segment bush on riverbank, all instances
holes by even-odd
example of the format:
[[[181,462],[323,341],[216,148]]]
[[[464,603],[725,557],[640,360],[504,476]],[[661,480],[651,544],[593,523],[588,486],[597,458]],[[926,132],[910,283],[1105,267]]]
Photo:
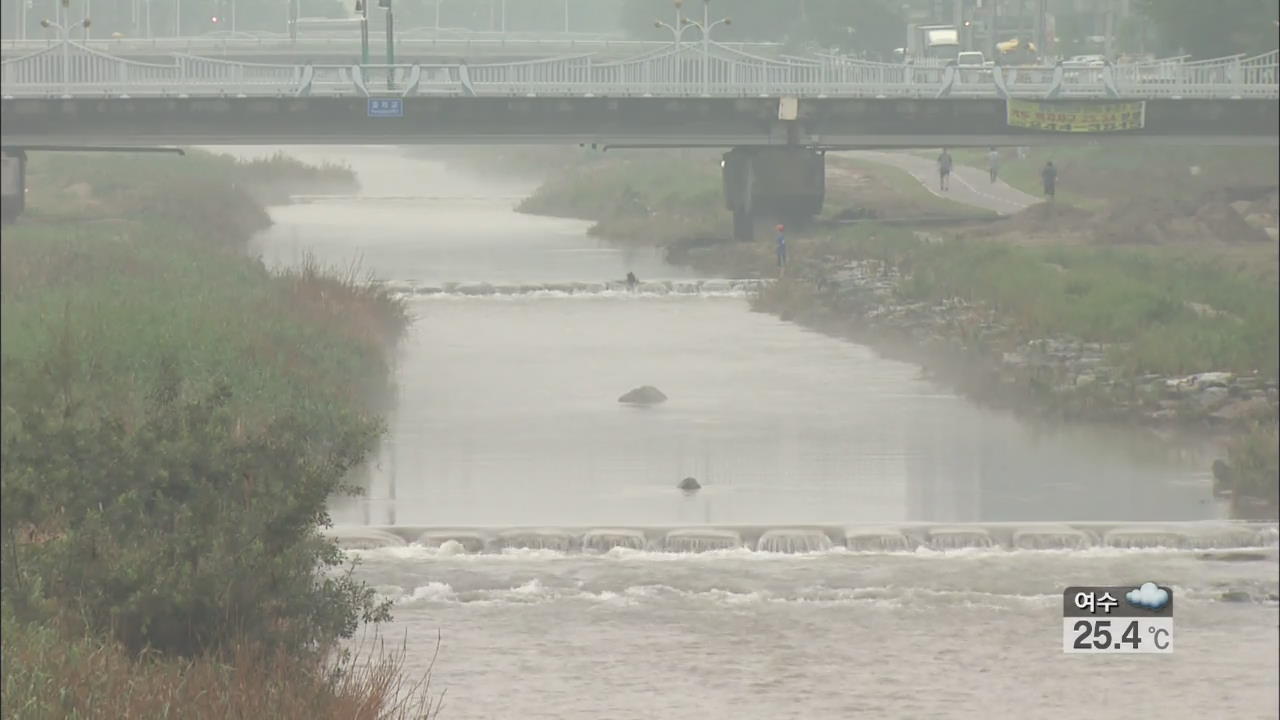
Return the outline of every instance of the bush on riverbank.
[[[149,158],[155,175],[134,188],[125,180],[146,163],[111,172],[115,164],[94,158],[46,167],[32,178],[32,196],[51,200],[76,183],[87,202],[72,211],[38,214],[6,230],[0,246],[3,420],[0,525],[5,623],[5,717],[40,717],[52,698],[85,716],[116,717],[139,698],[158,697],[194,704],[166,711],[178,716],[263,716],[257,691],[227,695],[248,676],[275,702],[318,694],[344,707],[377,701],[375,683],[332,690],[322,667],[335,640],[350,636],[361,623],[386,619],[388,606],[342,569],[343,555],[321,532],[330,495],[354,491],[345,481],[374,447],[383,426],[370,410],[372,397],[387,390],[390,347],[408,322],[403,305],[374,285],[309,264],[278,276],[240,252],[257,222],[225,222],[224,212],[263,208],[236,183],[241,165],[195,153],[189,158]],[[101,673],[101,692],[124,696],[115,706],[97,695],[60,695]],[[252,171],[260,181],[291,164],[276,160]],[[19,672],[12,658],[31,652],[43,663]],[[210,694],[187,694],[204,682]]]
[[[242,161],[228,155],[188,149],[185,156],[166,154],[127,154],[99,156],[63,153],[33,153],[28,166],[28,217],[35,220],[124,218],[131,221],[146,219],[150,224],[165,220],[199,234],[207,240],[237,242],[270,224],[263,206],[285,203],[293,193],[351,192],[359,187],[353,170],[337,165],[311,166],[279,153],[269,157]]]
[[[402,652],[387,652],[378,642],[362,651],[319,664],[311,657],[278,652],[270,656],[248,645],[239,645],[220,657],[204,656],[189,660],[167,659],[150,654],[137,658],[112,641],[17,621],[6,611],[2,620],[5,662],[1,666],[5,718],[129,718],[201,720],[224,720],[228,718],[270,718],[280,720],[416,720],[436,717],[439,707],[429,696],[430,685],[425,681],[406,687]]]
[[[1253,499],[1253,505],[1262,505],[1261,518],[1274,518],[1280,509],[1280,427],[1273,418],[1269,423],[1260,424],[1247,434],[1233,439],[1228,447],[1228,461],[1234,481],[1231,496],[1236,516],[1255,514],[1243,506]]]
[[[636,241],[662,244],[685,237],[706,234],[722,235],[731,219],[722,197],[719,155],[704,151],[650,151],[641,153],[589,156],[551,176],[518,207],[519,212],[594,220],[597,224],[588,232],[622,242]]]
[[[1280,511],[1280,427],[1273,418],[1271,422],[1256,425],[1250,432],[1234,438],[1228,447],[1228,457],[1227,464],[1230,469],[1233,515],[1274,519]]]

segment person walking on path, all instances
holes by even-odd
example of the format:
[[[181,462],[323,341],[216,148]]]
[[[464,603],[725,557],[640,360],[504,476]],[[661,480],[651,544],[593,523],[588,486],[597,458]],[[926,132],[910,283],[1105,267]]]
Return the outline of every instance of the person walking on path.
[[[1048,160],[1041,172],[1045,197],[1046,196],[1051,202],[1055,197],[1057,170],[1052,161]]]
[[[997,181],[999,162],[999,152],[995,147],[991,147],[987,155],[988,165],[990,176],[990,181],[993,185]]]
[[[949,189],[949,177],[951,173],[953,165],[952,157],[946,148],[943,149],[937,160],[940,182],[940,190],[945,191]]]
[[[784,227],[781,223],[776,226],[777,235],[776,244],[776,252],[780,273],[784,268],[786,263],[787,253],[786,239],[784,233]]]

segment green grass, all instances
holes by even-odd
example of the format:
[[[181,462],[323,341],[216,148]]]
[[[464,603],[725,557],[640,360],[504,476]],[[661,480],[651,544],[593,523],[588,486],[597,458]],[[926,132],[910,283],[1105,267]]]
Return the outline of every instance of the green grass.
[[[1018,159],[1012,148],[1001,148],[1000,177],[1012,186],[1035,196],[1042,195],[1040,172],[1047,160],[1052,160],[1059,170],[1057,200],[1089,209],[1100,209],[1114,202],[1121,203],[1151,198],[1190,203],[1221,189],[1242,186],[1276,186],[1279,157],[1275,148],[1252,148],[1205,146],[1069,145],[1053,147],[1030,148],[1025,159]],[[957,162],[986,169],[986,149],[958,149],[953,152]]]
[[[940,197],[931,192],[907,171],[891,165],[861,158],[842,157],[834,160],[828,156],[828,164],[836,163],[850,167],[861,173],[872,176],[882,182],[896,195],[909,201],[927,214],[982,217],[992,215],[990,211],[947,198]],[[829,183],[827,198],[828,213],[841,203],[851,203],[866,202],[863,198],[846,196],[834,190]]]
[[[7,231],[0,255],[4,302],[0,305],[6,361],[14,363],[39,363],[66,336],[74,339],[86,392],[111,411],[134,416],[163,364],[170,364],[190,380],[191,391],[197,393],[222,380],[236,387],[245,409],[275,412],[338,401],[344,404],[369,389],[369,378],[386,378],[385,341],[398,332],[404,311],[372,287],[322,276],[315,272],[278,279],[249,258],[197,247],[191,232],[172,224],[145,224],[121,236],[107,229],[49,225],[20,226]]]
[[[1276,378],[1280,361],[1277,356],[1280,295],[1275,285],[1246,275],[1228,263],[1202,257],[1176,255],[1153,250],[1071,247],[1026,248],[978,241],[955,241],[938,244],[920,243],[899,235],[899,242],[908,249],[898,251],[912,278],[905,291],[912,297],[922,299],[964,298],[990,305],[1029,338],[1069,334],[1086,341],[1126,344],[1116,358],[1129,373],[1186,373],[1213,370],[1257,372]],[[1204,318],[1187,304],[1199,302],[1227,315]]]

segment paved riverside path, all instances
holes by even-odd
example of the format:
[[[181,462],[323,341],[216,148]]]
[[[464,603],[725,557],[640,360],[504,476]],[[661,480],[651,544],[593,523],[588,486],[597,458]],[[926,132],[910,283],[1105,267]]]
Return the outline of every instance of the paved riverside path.
[[[1042,199],[1017,189],[998,179],[996,183],[990,183],[988,171],[984,168],[978,168],[955,163],[951,174],[949,191],[939,191],[937,165],[934,159],[903,152],[849,151],[835,154],[853,159],[859,159],[896,167],[908,173],[919,181],[925,189],[937,196],[995,212],[1002,215],[1015,214]]]

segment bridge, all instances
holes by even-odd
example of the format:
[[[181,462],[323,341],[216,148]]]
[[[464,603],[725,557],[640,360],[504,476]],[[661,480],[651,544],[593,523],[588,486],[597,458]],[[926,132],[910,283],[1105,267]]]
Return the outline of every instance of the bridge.
[[[360,57],[361,47],[358,37],[325,36],[290,38],[283,35],[240,35],[232,37],[98,38],[78,41],[79,45],[104,54],[147,63],[170,63],[175,55],[189,55],[253,63],[318,64],[343,64]],[[401,34],[396,40],[395,56],[404,63],[455,62],[459,59],[500,61],[532,60],[575,55],[591,54],[598,59],[622,59],[661,50],[671,45],[670,41],[633,40],[582,33],[560,34],[472,33],[455,34],[433,34],[426,37]],[[35,40],[6,39],[0,42],[0,59],[11,60],[29,56],[59,45],[60,40],[50,38]],[[757,55],[775,57],[780,52],[781,44],[762,42],[725,42],[724,47]],[[385,55],[385,46],[375,36],[372,40],[370,51],[374,56]]]
[[[665,48],[621,61],[600,61],[591,55],[489,64],[306,66],[244,63],[179,54],[168,64],[141,63],[111,56],[70,41],[3,64],[0,143],[11,159],[5,172],[20,174],[10,185],[21,185],[25,149],[237,144],[575,144],[605,147],[724,147],[725,205],[734,212],[736,236],[747,238],[757,220],[801,220],[820,212],[824,195],[825,149],[1039,145],[1090,142],[1278,145],[1277,53],[1190,63],[1154,63],[1093,68],[971,68],[885,64],[838,58],[765,58],[713,43]]]
[[[1045,67],[987,68],[882,63],[835,56],[770,58],[718,43],[666,44],[624,59],[602,58],[592,53],[493,63],[403,63],[392,65],[254,63],[175,52],[164,62],[144,62],[111,55],[69,38],[0,64],[5,97],[158,95],[163,96],[228,95],[239,96],[386,95],[406,97],[428,95],[468,95],[590,97],[786,96],[809,97],[947,97],[1278,98],[1276,51],[1253,57],[1236,56],[1196,62],[1162,61],[1090,68]]]

